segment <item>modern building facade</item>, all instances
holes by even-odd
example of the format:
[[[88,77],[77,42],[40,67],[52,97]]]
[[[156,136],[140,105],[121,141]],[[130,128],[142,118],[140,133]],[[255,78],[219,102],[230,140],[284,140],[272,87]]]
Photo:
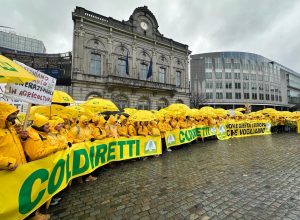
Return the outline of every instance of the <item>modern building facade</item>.
[[[7,29],[2,28],[0,31],[0,47],[18,51],[28,52],[35,53],[45,53],[46,49],[43,42],[39,40],[19,35]]]
[[[300,80],[300,74],[297,73],[269,59],[257,54],[241,52],[213,52],[194,55],[191,55],[191,90],[192,96],[204,97],[199,105],[210,105],[215,107],[230,108],[242,107],[246,104],[250,104],[253,111],[267,107],[274,107],[278,109],[287,109],[295,106],[297,103],[291,103],[292,97],[299,95],[299,91],[300,85],[298,80]]]
[[[91,97],[100,97],[113,100],[120,108],[130,107],[142,109],[160,109],[172,103],[178,102],[189,104],[189,100],[188,59],[190,52],[187,45],[179,43],[171,39],[165,37],[158,31],[158,23],[152,12],[146,6],[135,9],[133,13],[127,21],[119,21],[112,18],[103,16],[79,7],[76,8],[72,15],[74,23],[72,76],[71,95],[77,100],[86,100]]]

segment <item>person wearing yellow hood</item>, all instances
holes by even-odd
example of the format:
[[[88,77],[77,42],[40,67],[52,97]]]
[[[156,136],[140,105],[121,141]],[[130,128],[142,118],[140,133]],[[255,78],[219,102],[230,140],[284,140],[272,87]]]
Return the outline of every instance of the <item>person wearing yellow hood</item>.
[[[92,126],[92,136],[97,140],[101,140],[105,138],[106,138],[106,133],[104,125],[105,124],[105,120],[103,116],[102,115],[100,116],[94,116],[92,119],[91,128]]]
[[[149,134],[150,135],[155,136],[159,136],[161,135],[160,133],[160,129],[159,131],[157,123],[154,119],[152,122],[151,120],[148,126]]]
[[[185,118],[186,117],[181,117],[183,116],[179,117],[178,123],[180,128],[180,129],[184,129],[187,128],[187,124]]]
[[[117,128],[118,134],[122,137],[129,137],[128,130],[127,119],[124,115],[120,115],[119,120],[119,124],[117,124]]]
[[[136,136],[137,134],[136,126],[137,128],[137,126],[135,121],[133,121],[129,120],[127,124],[128,126],[128,132],[129,136],[133,137],[131,136]]]
[[[138,126],[138,129],[137,134],[140,135],[147,136],[149,133],[149,131],[147,127],[148,126],[148,122],[146,121],[141,121]]]
[[[20,138],[24,140],[28,137],[28,133],[23,131],[18,135],[14,127],[15,121],[16,120],[18,111],[16,107],[0,101],[0,170],[7,170],[14,171],[18,166],[26,163],[26,159]]]
[[[94,139],[92,135],[92,130],[89,124],[89,120],[90,121],[88,117],[84,115],[81,115],[79,119],[79,123],[75,126],[71,128],[70,132],[68,134],[68,138],[70,142],[75,143],[79,143],[87,141],[93,141]]]
[[[64,132],[63,131],[64,121],[62,118],[58,117],[53,117],[52,121],[51,119],[50,122],[50,130],[49,137],[51,140],[51,144],[60,148],[65,149],[67,148],[68,144],[67,138]]]
[[[173,130],[176,129],[180,128],[179,127],[179,124],[175,117],[171,116],[170,121],[170,125],[171,125]]]
[[[115,116],[111,115],[110,115],[108,119],[105,127],[106,131],[108,137],[119,138],[119,136],[117,126],[117,121]]]
[[[59,146],[52,142],[52,140],[49,136],[50,128],[49,120],[48,118],[44,116],[39,114],[35,114],[33,122],[33,124],[28,128],[27,129],[29,137],[25,142],[24,145],[24,149],[27,156],[29,157],[30,161],[32,161],[40,159],[48,156],[49,155],[65,148],[66,147]]]

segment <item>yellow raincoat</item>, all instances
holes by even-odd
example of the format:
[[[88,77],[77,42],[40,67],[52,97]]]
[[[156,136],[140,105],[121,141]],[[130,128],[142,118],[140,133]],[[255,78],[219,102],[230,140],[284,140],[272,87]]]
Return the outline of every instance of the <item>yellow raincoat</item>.
[[[116,119],[113,115],[111,115],[108,120],[105,126],[106,131],[109,137],[111,137],[118,138],[119,136],[116,124],[117,120]]]
[[[124,120],[128,119],[123,115],[121,115],[119,120],[120,124],[117,125],[117,130],[119,135],[125,137],[129,136],[128,131],[128,127],[126,123],[124,123]]]
[[[25,141],[24,145],[24,149],[27,156],[29,157],[30,161],[37,160],[46,157],[51,154],[63,149],[64,148],[52,144],[52,140],[49,136],[49,133],[36,130],[32,127],[30,127],[27,129],[29,136],[29,138]],[[36,114],[33,122],[33,126],[41,127],[49,123],[49,120],[44,116]]]
[[[98,121],[98,124],[97,125],[93,124],[91,124],[92,132],[92,136],[97,140],[101,140],[105,138],[106,138],[106,133],[104,125],[105,121],[103,117],[103,116],[99,117],[93,117],[92,121],[94,122]]]
[[[10,105],[6,103],[0,102],[0,170],[5,169],[12,169],[17,162],[18,165],[26,163],[26,160],[23,148],[20,140],[13,126],[14,125],[9,125],[6,122],[7,117],[18,110],[15,107]]]
[[[68,142],[67,137],[63,129],[63,127],[61,131],[58,131],[54,128],[59,124],[64,124],[64,120],[58,117],[57,116],[54,120],[50,120],[50,130],[49,137],[51,141],[51,145],[56,146],[57,146],[61,149],[67,148],[68,144],[67,146]]]
[[[148,126],[149,134],[155,136],[160,136],[161,134],[159,128],[158,130],[157,122],[155,121],[151,121]]]
[[[89,141],[92,137],[93,139],[92,130],[92,129],[88,123],[88,125],[84,125],[84,123],[88,122],[89,120],[87,116],[83,115],[81,115],[79,120],[79,124],[71,128],[70,132],[68,134],[68,140],[73,143],[78,143],[86,141]]]
[[[132,122],[128,124],[128,132],[129,136],[136,136],[137,134],[137,133],[134,122]]]
[[[140,135],[147,136],[149,133],[149,131],[146,125],[142,124],[141,123],[138,127],[138,133],[137,131],[138,135]]]

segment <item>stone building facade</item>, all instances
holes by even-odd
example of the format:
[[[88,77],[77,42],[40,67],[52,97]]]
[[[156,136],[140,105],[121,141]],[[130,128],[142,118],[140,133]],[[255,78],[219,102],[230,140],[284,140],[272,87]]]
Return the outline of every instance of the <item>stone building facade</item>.
[[[86,100],[91,97],[95,96],[112,100],[121,108],[130,107],[142,109],[159,109],[175,102],[189,104],[188,56],[192,52],[188,50],[188,45],[182,44],[163,36],[158,29],[158,23],[152,12],[146,6],[135,9],[128,21],[119,21],[112,18],[103,16],[79,7],[76,8],[72,15],[74,23],[73,48],[72,77],[71,95],[77,100]]]

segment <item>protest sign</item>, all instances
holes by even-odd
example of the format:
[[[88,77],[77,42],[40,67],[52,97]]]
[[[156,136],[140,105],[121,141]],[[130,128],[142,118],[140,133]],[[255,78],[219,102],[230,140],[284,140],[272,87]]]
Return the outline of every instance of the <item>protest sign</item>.
[[[22,67],[32,74],[37,77],[37,80],[35,80],[31,82],[27,82],[23,84],[8,84],[6,85],[5,94],[10,97],[16,99],[26,102],[34,104],[45,105],[50,105],[52,100],[52,97],[56,82],[56,79],[30,67],[29,67],[22,63],[17,61],[13,61],[15,62]]]

